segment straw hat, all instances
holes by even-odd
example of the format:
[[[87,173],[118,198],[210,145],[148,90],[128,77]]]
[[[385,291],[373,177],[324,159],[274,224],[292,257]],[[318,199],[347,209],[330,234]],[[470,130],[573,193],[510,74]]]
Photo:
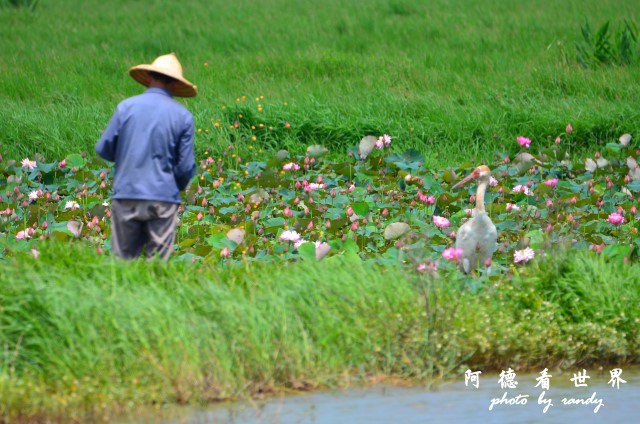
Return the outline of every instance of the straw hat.
[[[174,53],[164,55],[160,56],[154,60],[152,64],[143,64],[133,67],[129,70],[129,74],[137,81],[143,85],[148,87],[151,79],[149,72],[151,71],[163,74],[176,80],[171,86],[171,91],[174,96],[183,97],[192,97],[197,95],[197,87],[183,77],[181,65]]]

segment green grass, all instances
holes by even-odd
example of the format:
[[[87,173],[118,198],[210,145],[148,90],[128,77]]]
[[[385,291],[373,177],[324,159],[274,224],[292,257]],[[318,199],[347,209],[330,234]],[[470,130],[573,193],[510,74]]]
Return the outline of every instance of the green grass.
[[[0,103],[0,141],[11,158],[43,152],[50,161],[92,147],[119,101],[142,90],[125,72],[132,65],[151,62],[157,55],[175,50],[184,65],[185,75],[199,86],[200,96],[186,102],[203,132],[196,137],[199,148],[221,149],[233,140],[241,149],[250,143],[251,131],[227,130],[239,112],[255,114],[252,122],[274,126],[273,132],[259,135],[255,144],[271,149],[286,147],[298,153],[309,143],[323,143],[340,155],[367,133],[394,135],[398,147],[416,147],[425,154],[427,163],[440,166],[455,161],[489,158],[502,144],[515,151],[515,137],[523,134],[536,140],[556,136],[571,121],[578,147],[597,144],[626,132],[637,134],[640,127],[638,65],[584,70],[575,58],[575,43],[580,40],[580,27],[587,19],[596,27],[608,19],[615,25],[625,18],[638,21],[636,0],[590,1],[444,1],[375,0],[363,2],[293,0],[241,1],[140,2],[134,1],[40,1],[34,10],[0,6]],[[255,97],[263,95],[264,112],[257,112]],[[226,130],[212,127],[218,118]],[[243,94],[252,101],[235,103]],[[292,129],[284,131],[284,121],[290,121]]]
[[[276,392],[359,382],[381,375],[427,381],[472,367],[486,371],[506,367],[557,367],[638,363],[640,348],[638,341],[640,264],[623,267],[588,252],[550,256],[515,273],[482,281],[480,286],[456,273],[432,280],[407,273],[398,268],[383,269],[347,256],[336,256],[319,263],[302,262],[275,268],[257,264],[235,267],[207,267],[172,261],[168,263],[122,262],[94,254],[84,245],[47,244],[36,261],[28,254],[0,262],[0,399],[0,421],[88,420],[107,419],[138,406],[202,402]]]

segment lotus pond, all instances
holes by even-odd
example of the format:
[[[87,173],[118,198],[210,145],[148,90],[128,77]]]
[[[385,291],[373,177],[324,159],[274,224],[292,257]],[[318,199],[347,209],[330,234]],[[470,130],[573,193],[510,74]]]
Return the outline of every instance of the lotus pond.
[[[180,212],[174,257],[194,262],[287,261],[298,259],[320,259],[326,255],[353,254],[383,264],[402,262],[421,271],[431,272],[454,267],[456,258],[445,250],[455,244],[456,230],[473,213],[475,186],[453,191],[451,187],[479,164],[468,162],[444,169],[426,169],[418,151],[399,151],[400,142],[386,135],[365,137],[338,160],[328,160],[327,149],[319,145],[309,146],[306,156],[291,156],[283,150],[264,161],[265,152],[231,145],[217,158],[205,151],[198,156],[199,172],[186,193]],[[636,161],[640,151],[634,148],[629,134],[596,145],[599,150],[586,159],[572,154],[572,129],[570,125],[557,138],[535,141],[515,134],[506,151],[496,151],[490,166],[493,178],[487,194],[487,212],[498,229],[498,248],[493,257],[493,270],[498,273],[521,265],[553,244],[593,250],[620,260],[635,260],[640,242],[637,204],[640,197],[640,170]],[[0,250],[0,258],[31,251],[37,258],[39,243],[49,238],[64,240],[84,239],[102,253],[110,250],[110,218],[109,201],[113,171],[111,164],[87,158],[86,154],[72,154],[54,161],[37,154],[30,158],[4,158],[0,163],[0,232],[4,235]]]

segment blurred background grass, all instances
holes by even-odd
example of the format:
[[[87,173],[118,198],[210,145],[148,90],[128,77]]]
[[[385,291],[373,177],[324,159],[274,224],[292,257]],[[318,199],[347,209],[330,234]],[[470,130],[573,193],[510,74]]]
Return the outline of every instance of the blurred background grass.
[[[639,133],[639,64],[583,69],[576,60],[575,43],[581,39],[580,27],[588,19],[595,28],[608,19],[614,25],[625,19],[637,20],[639,12],[636,0],[596,1],[515,0],[449,1],[372,0],[367,2],[336,0],[195,1],[181,2],[149,1],[42,1],[33,9],[0,7],[0,141],[11,158],[42,152],[51,161],[84,149],[90,152],[119,100],[141,92],[141,87],[126,74],[129,66],[150,62],[157,56],[174,50],[182,62],[186,77],[199,86],[199,97],[183,101],[196,116],[198,150],[220,150],[233,141],[241,151],[249,145],[270,149],[287,148],[300,154],[309,143],[322,143],[341,155],[365,134],[392,134],[397,149],[415,147],[425,154],[427,163],[441,166],[453,161],[487,158],[503,145],[515,150],[515,136],[524,134],[536,142],[555,137],[571,121],[578,146],[591,146],[624,132]],[[251,117],[245,131],[229,128],[240,114]],[[274,129],[252,133],[251,123]]]

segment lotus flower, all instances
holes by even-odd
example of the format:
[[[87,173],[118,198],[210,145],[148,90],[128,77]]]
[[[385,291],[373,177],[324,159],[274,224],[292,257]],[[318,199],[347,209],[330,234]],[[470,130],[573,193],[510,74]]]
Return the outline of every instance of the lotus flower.
[[[282,232],[280,236],[280,240],[285,241],[294,242],[294,243],[300,240],[301,239],[301,235],[295,231],[293,230],[286,230]]]
[[[527,262],[534,258],[535,254],[534,250],[529,247],[525,248],[527,249],[516,251],[514,254],[514,263],[523,262]]]
[[[452,261],[458,261],[461,257],[463,253],[463,249],[461,248],[446,248],[442,253],[442,257],[447,260]]]
[[[288,171],[298,171],[300,168],[300,166],[295,163],[291,162],[284,165],[283,166],[283,170]]]
[[[623,223],[624,222],[624,218],[621,214],[614,212],[608,216],[607,221],[614,225],[619,225]]]
[[[531,143],[531,141],[530,139],[523,136],[519,136],[518,138],[517,136],[517,141],[520,146],[523,146],[528,149]]]
[[[22,160],[21,163],[22,168],[26,168],[30,170],[33,170],[36,166],[36,161],[32,161],[28,159],[30,158],[26,158]]]
[[[447,218],[439,216],[433,216],[433,221],[436,226],[440,228],[447,228],[450,226],[450,222]]]

